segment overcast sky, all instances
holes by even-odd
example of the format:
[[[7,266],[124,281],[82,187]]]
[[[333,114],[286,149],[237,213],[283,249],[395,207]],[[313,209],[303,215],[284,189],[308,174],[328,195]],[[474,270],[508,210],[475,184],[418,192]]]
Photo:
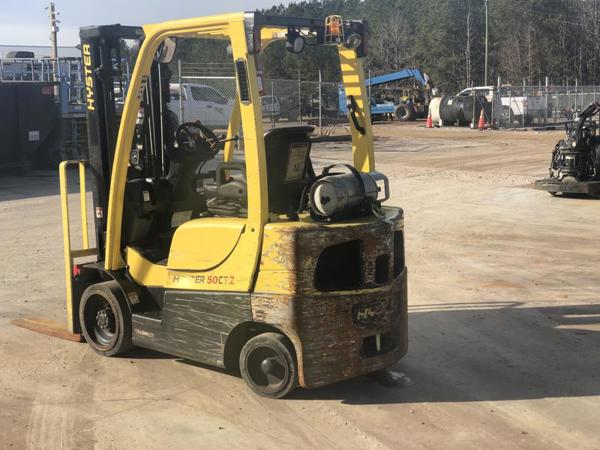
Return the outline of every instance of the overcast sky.
[[[287,4],[290,0],[253,0],[252,2],[239,0],[76,0],[54,0],[61,22],[59,36],[59,45],[75,45],[79,43],[78,30],[80,26],[120,23],[124,25],[139,25],[160,22],[165,20],[209,15],[217,13],[259,9],[282,3]],[[50,2],[45,0],[0,0],[0,44],[9,45],[49,45],[49,20],[45,8]]]

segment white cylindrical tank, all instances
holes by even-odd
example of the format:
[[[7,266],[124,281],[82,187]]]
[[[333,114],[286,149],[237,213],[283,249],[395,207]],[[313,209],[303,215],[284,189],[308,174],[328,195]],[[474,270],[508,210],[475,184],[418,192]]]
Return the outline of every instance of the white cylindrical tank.
[[[432,116],[432,118],[433,124],[437,125],[439,124],[441,119],[440,112],[440,106],[442,98],[443,97],[434,97],[430,102],[429,106],[429,110]]]

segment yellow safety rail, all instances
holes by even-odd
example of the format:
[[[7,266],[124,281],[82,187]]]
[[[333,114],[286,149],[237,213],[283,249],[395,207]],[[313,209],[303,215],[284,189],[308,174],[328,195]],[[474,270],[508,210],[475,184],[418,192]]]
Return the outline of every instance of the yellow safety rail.
[[[78,312],[74,309],[73,294],[73,272],[74,262],[76,258],[92,256],[96,254],[97,248],[90,248],[89,243],[86,192],[86,173],[87,161],[69,160],[61,162],[59,166],[60,189],[63,231],[64,247],[64,256],[66,287],[67,301],[67,319],[69,332],[73,333],[76,332],[74,326]],[[82,241],[82,248],[77,250],[72,250],[71,245],[71,237],[68,195],[68,182],[67,171],[68,167],[74,165],[79,165],[80,193],[80,206]]]

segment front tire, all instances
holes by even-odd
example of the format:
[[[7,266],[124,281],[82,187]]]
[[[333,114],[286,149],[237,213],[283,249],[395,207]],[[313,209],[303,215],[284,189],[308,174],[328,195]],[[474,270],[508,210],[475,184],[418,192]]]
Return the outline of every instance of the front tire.
[[[281,334],[275,333],[264,333],[250,339],[241,350],[239,362],[241,375],[249,388],[258,395],[269,398],[282,398],[296,388],[298,383],[298,370],[294,348],[288,338]]]
[[[132,342],[132,326],[131,313],[117,281],[109,281],[91,285],[84,291],[80,304],[79,313],[82,332],[86,340],[95,352],[104,356],[113,356],[125,352],[133,347]]]

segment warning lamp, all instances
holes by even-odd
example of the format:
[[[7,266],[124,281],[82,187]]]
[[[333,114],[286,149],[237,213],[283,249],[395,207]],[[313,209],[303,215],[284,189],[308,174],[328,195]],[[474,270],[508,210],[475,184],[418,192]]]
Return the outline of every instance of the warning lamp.
[[[325,44],[338,45],[344,43],[344,36],[343,25],[341,16],[337,15],[332,15],[325,18]]]

